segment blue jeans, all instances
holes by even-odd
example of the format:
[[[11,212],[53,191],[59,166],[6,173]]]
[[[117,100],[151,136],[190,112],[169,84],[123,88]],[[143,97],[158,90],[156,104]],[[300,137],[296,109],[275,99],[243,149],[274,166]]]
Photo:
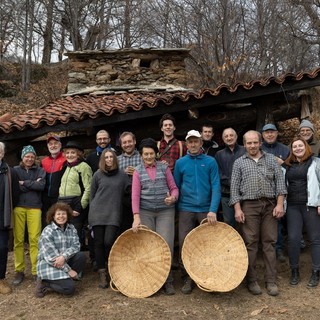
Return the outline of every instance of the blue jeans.
[[[303,226],[305,226],[307,234],[309,240],[311,245],[312,270],[320,270],[320,217],[318,214],[316,207],[308,207],[304,204],[288,204],[287,211],[287,220],[288,242],[288,252],[290,267],[293,268],[299,268],[299,263],[300,249]]]
[[[7,266],[8,254],[8,250],[9,234],[9,230],[7,229],[0,229],[0,280],[5,278],[6,270]]]
[[[145,225],[153,231],[157,232],[158,234],[162,236],[167,243],[170,249],[172,259],[173,257],[174,240],[175,228],[175,208],[173,207],[165,210],[159,211],[157,212],[149,210],[140,209],[140,213],[141,225]],[[171,271],[166,282],[172,282],[173,280],[172,272]]]
[[[223,213],[223,221],[229,225],[233,227],[235,227],[236,223],[235,218],[234,208],[229,206],[229,203],[230,197],[221,196],[221,202]]]

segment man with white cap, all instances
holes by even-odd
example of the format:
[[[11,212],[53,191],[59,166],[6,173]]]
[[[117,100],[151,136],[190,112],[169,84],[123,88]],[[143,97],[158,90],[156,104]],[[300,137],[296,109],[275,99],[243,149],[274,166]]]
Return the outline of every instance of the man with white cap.
[[[180,196],[178,201],[179,221],[179,241],[180,253],[186,235],[204,219],[207,218],[210,225],[216,224],[217,218],[217,213],[220,201],[221,194],[220,189],[220,182],[218,168],[215,158],[203,154],[202,149],[203,140],[200,133],[196,130],[192,130],[187,133],[186,139],[187,155],[176,161],[174,172],[174,176],[176,184],[180,191]],[[191,294],[193,287],[193,283],[190,277],[189,278],[182,264],[181,265],[182,276],[184,280],[184,284],[180,291],[185,294]]]
[[[314,155],[314,156],[318,157],[319,155],[320,145],[320,141],[318,140],[316,131],[314,126],[309,120],[305,119],[303,119],[299,127],[299,133],[301,137],[307,141]]]

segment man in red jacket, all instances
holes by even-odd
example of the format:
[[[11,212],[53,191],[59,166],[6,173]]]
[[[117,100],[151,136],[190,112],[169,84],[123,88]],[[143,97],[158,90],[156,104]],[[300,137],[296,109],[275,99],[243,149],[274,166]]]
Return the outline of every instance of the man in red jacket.
[[[64,170],[63,171],[66,160],[61,151],[62,146],[60,140],[59,136],[49,136],[47,140],[47,145],[50,155],[46,157],[41,161],[41,165],[46,173],[46,182],[45,189],[42,194],[42,201],[43,205],[42,210],[42,230],[46,225],[46,214],[48,210],[52,205],[56,203],[59,195],[59,189],[61,180]]]

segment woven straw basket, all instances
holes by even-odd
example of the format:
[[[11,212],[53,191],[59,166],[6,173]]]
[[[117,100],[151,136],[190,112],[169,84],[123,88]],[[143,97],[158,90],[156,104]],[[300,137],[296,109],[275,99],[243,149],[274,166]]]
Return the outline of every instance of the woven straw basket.
[[[202,290],[210,292],[214,291],[221,292],[227,292],[232,290],[238,286],[242,281],[246,274],[248,266],[248,257],[245,245],[239,233],[233,227],[218,221],[214,227],[203,221],[200,225],[191,231],[186,237],[182,249],[182,260],[185,268],[189,275]]]
[[[136,298],[143,298],[148,297],[157,292],[164,284],[169,274],[171,266],[171,255],[169,247],[165,240],[158,234],[144,226],[139,226],[139,231],[135,234],[131,228],[120,235],[115,242],[110,252],[108,266],[111,279],[110,287],[129,297]]]

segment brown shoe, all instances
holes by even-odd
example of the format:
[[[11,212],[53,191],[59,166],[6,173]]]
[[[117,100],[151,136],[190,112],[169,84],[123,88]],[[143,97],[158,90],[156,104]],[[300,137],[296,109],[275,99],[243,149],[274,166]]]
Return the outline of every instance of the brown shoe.
[[[35,295],[37,298],[43,298],[47,292],[48,288],[46,284],[41,280],[43,279],[37,278],[36,282],[36,286]]]
[[[8,284],[6,283],[5,279],[0,279],[0,294],[8,294],[12,292],[12,290]]]
[[[108,274],[106,269],[98,269],[99,278],[100,280],[99,287],[104,289],[109,287]]]
[[[25,277],[24,272],[16,272],[15,277],[12,283],[12,284],[16,286],[21,284],[23,282],[24,278]]]

